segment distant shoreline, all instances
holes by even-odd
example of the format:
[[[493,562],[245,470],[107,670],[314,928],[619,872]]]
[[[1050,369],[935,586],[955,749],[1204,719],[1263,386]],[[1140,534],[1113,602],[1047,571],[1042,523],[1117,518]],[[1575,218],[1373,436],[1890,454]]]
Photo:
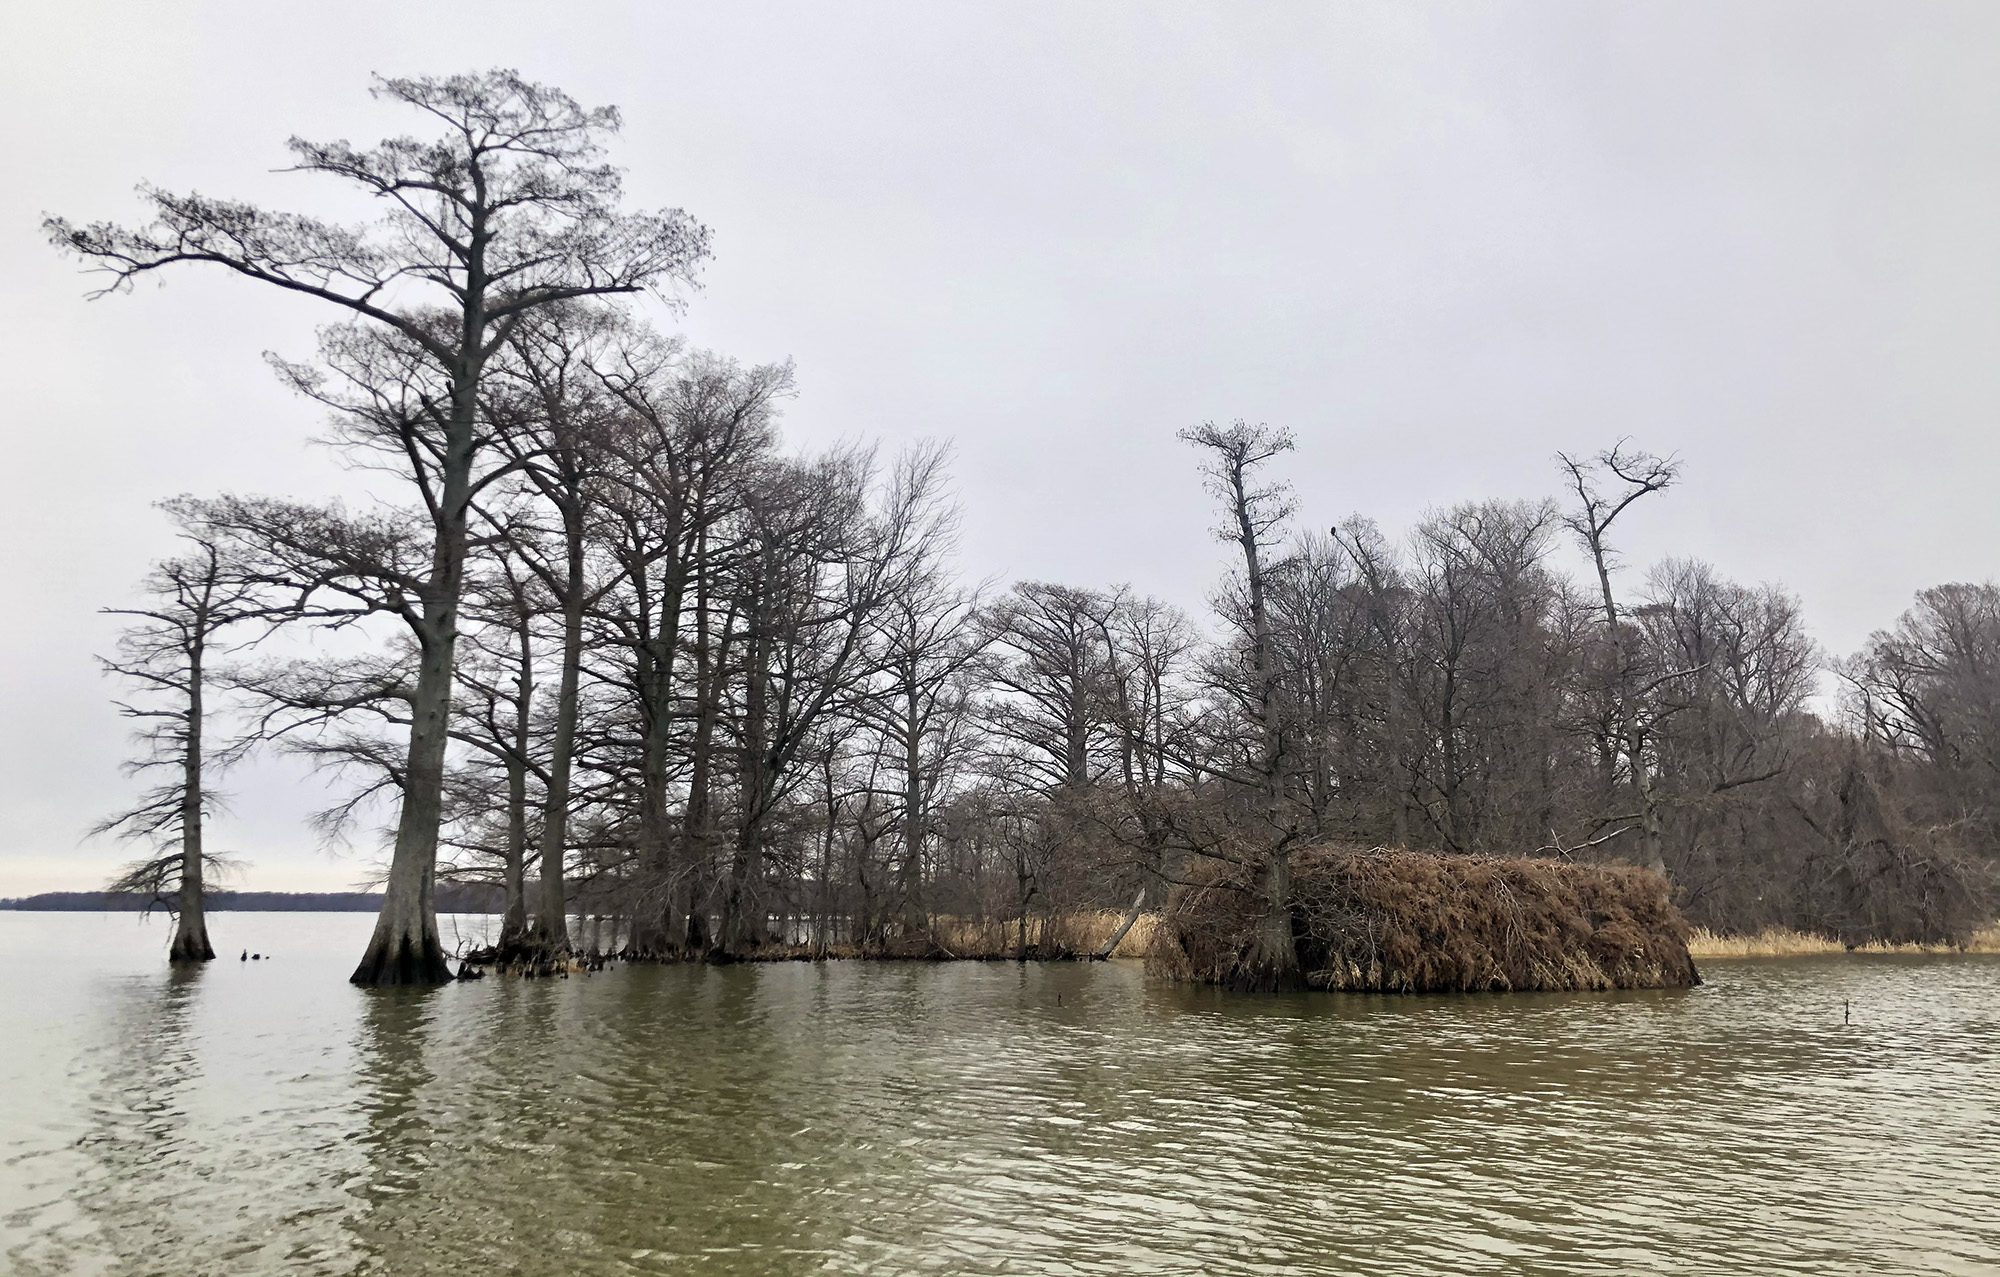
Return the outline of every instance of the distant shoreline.
[[[1721,935],[1698,927],[1689,938],[1689,955],[1705,961],[1760,957],[1792,957],[1847,953],[2000,953],[2000,920],[1971,937],[1965,946],[1866,943],[1852,948],[1830,936],[1771,929],[1755,935]],[[383,896],[372,892],[256,892],[221,891],[209,893],[205,907],[212,912],[262,912],[371,913],[380,910]],[[0,897],[0,911],[41,912],[143,912],[150,900],[140,893],[48,892],[17,898]],[[436,889],[438,914],[499,915],[505,911],[502,888],[468,884],[443,884]],[[1143,955],[1145,927],[1121,948],[1123,956]],[[151,901],[152,908],[166,910],[166,902]],[[1144,917],[1149,924],[1157,919],[1150,913]]]
[[[248,911],[274,912],[377,912],[384,897],[377,892],[316,892],[218,891],[207,894],[204,907],[211,912]],[[49,892],[17,898],[0,898],[0,910],[80,912],[141,912],[149,908],[167,908],[169,904],[141,893]],[[437,888],[437,908],[440,913],[471,914],[504,912],[504,895],[499,887],[447,884]]]

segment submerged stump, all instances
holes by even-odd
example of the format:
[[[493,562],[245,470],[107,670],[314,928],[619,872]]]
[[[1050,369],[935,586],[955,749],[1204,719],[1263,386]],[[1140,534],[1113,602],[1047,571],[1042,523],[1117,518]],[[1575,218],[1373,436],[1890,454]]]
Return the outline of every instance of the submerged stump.
[[[1293,931],[1305,983],[1308,988],[1376,992],[1559,991],[1683,987],[1700,983],[1688,948],[1689,926],[1674,907],[1665,877],[1636,867],[1580,864],[1559,861],[1320,847],[1297,852],[1292,865]],[[1238,984],[1245,956],[1260,944],[1262,908],[1246,875],[1218,864],[1171,897],[1147,958],[1149,972],[1169,978],[1222,985]]]

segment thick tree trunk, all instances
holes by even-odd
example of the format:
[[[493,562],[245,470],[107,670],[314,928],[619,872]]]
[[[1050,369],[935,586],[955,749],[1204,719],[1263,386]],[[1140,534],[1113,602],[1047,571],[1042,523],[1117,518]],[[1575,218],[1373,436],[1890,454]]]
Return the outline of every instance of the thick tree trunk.
[[[435,520],[432,569],[423,605],[419,675],[411,706],[411,730],[396,838],[383,905],[368,946],[350,981],[361,985],[422,985],[447,983],[451,978],[437,926],[434,887],[453,684],[457,622],[466,553],[479,365],[470,353],[457,370],[441,475],[442,490]],[[484,323],[475,309],[467,311],[464,349],[476,352]],[[473,278],[475,296],[484,282]]]
[[[839,813],[834,771],[834,752],[829,750],[822,758],[822,794],[825,804],[819,848],[820,852],[816,887],[814,947],[818,956],[824,957],[834,940],[830,878],[834,860],[834,851]]]
[[[424,647],[413,708],[404,797],[384,902],[368,946],[350,981],[362,985],[422,985],[447,983],[451,977],[437,926],[434,896],[435,859],[440,820],[452,674],[452,643],[435,637]]]
[[[736,752],[739,821],[724,907],[720,947],[724,955],[736,958],[766,943],[768,930],[763,895],[763,835],[771,791],[769,744],[770,644],[762,592],[769,579],[760,571],[748,583],[740,742]]]
[[[1025,962],[1028,952],[1028,909],[1033,896],[1032,879],[1025,859],[1017,854],[1016,863],[1018,914],[1017,943],[1017,957]]]
[[[654,958],[665,956],[677,906],[669,833],[667,772],[671,682],[666,672],[670,658],[660,658],[653,635],[642,634],[635,652],[635,681],[638,691],[643,732],[639,759],[638,862],[647,889],[656,894],[654,907],[637,907],[628,951],[635,956]],[[645,590],[644,577],[635,578],[635,588]],[[642,628],[650,620],[641,616]]]
[[[677,561],[664,569],[657,618],[653,612],[645,568],[634,567],[628,572],[638,601],[638,638],[634,658],[643,729],[640,757],[640,864],[651,891],[656,893],[657,906],[636,910],[628,950],[639,957],[664,958],[684,941],[681,925],[683,888],[677,876],[668,809],[670,786],[668,772],[674,711],[674,653],[678,639],[685,573]]]
[[[206,619],[198,623],[194,649],[190,652],[187,720],[180,819],[182,852],[175,934],[168,953],[170,962],[201,962],[215,958],[205,926],[203,862],[203,644],[206,636],[199,633]]]
[[[741,957],[767,942],[768,927],[761,889],[763,872],[760,826],[753,822],[742,829],[732,863],[728,890],[725,901],[719,947],[724,957]]]
[[[1277,991],[1304,986],[1291,913],[1290,852],[1283,831],[1283,730],[1277,696],[1273,648],[1257,532],[1253,524],[1242,469],[1233,471],[1232,489],[1240,543],[1244,553],[1252,626],[1253,656],[1258,688],[1261,735],[1261,763],[1267,833],[1273,844],[1265,851],[1259,873],[1265,896],[1263,917],[1255,940],[1239,959],[1233,985],[1242,990]]]
[[[1243,992],[1270,992],[1296,990],[1305,987],[1290,904],[1289,850],[1269,852],[1259,876],[1265,907],[1256,933],[1238,957],[1227,986]]]
[[[768,943],[771,939],[763,888],[764,825],[769,795],[768,782],[760,766],[743,780],[745,810],[737,834],[726,893],[719,946],[725,955],[738,958]]]
[[[688,789],[682,828],[682,861],[688,878],[687,951],[698,955],[708,950],[711,940],[707,914],[715,878],[709,867],[713,838],[712,796],[715,740],[719,717],[720,686],[726,654],[726,636],[712,647],[707,570],[707,543],[705,535],[697,542],[694,632],[696,718],[689,751]]]
[[[499,948],[510,953],[523,942],[527,927],[525,872],[528,838],[527,809],[528,760],[530,756],[534,684],[533,643],[526,606],[515,617],[518,666],[515,677],[514,717],[511,755],[507,761],[508,799],[508,825],[505,868],[505,901]]]

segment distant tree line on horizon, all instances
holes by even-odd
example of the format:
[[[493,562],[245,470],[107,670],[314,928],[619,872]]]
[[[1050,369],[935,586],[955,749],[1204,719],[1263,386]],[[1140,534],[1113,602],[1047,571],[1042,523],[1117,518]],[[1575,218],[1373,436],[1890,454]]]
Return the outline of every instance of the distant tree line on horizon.
[[[1130,586],[1025,581],[994,590],[961,579],[945,449],[790,451],[777,432],[793,371],[696,350],[638,318],[617,297],[694,276],[707,234],[681,214],[620,214],[594,139],[617,121],[507,72],[378,86],[447,125],[442,142],[293,144],[302,168],[347,178],[392,210],[372,236],[244,206],[148,191],[158,223],[145,231],[50,222],[57,243],[127,280],[162,265],[202,260],[345,308],[312,364],[279,363],[287,382],[330,412],[332,444],[350,464],[385,475],[382,503],[363,510],[261,497],[180,498],[166,504],[188,550],[157,568],[110,667],[128,678],[158,787],[102,827],[160,843],[117,887],[173,898],[184,917],[175,957],[205,956],[184,920],[199,915],[214,774],[257,748],[288,749],[348,778],[347,798],[319,819],[333,833],[385,805],[398,813],[380,923],[355,980],[398,984],[446,977],[435,919],[440,883],[493,884],[504,900],[503,949],[565,953],[572,914],[604,916],[631,957],[745,956],[778,948],[922,954],[981,928],[1023,953],[1064,949],[1075,915],[1159,909],[1200,864],[1239,865],[1269,913],[1243,983],[1280,987],[1297,972],[1286,910],[1290,854],[1316,843],[1635,862],[1667,874],[1688,917],[1722,932],[1781,925],[1859,940],[1956,940],[2000,908],[2000,590],[1990,583],[1932,587],[1860,653],[1829,663],[1806,637],[1796,598],[1674,558],[1628,581],[1615,570],[1621,518],[1680,479],[1680,465],[1622,444],[1558,462],[1560,498],[1472,502],[1437,511],[1398,536],[1357,515],[1319,530],[1300,517],[1281,474],[1289,433],[1239,421],[1184,430],[1236,561],[1206,626]],[[1844,690],[1831,720],[1812,708],[1825,669]],[[1567,537],[1592,566],[1580,582],[1553,563]],[[422,282],[443,302],[402,302]]]
[[[204,893],[203,907],[206,912],[248,911],[269,912],[376,912],[384,901],[381,893],[356,891],[336,892],[244,891],[211,888]],[[83,912],[146,912],[175,905],[175,896],[135,891],[63,891],[0,899],[0,910]],[[441,913],[500,913],[505,905],[504,894],[496,886],[474,883],[447,883],[440,886],[437,903]]]

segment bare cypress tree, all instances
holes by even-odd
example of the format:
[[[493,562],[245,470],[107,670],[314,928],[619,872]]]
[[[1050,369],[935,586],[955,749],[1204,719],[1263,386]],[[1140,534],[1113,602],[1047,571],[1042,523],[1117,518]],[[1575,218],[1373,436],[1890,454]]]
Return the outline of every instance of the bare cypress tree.
[[[141,229],[45,219],[52,242],[110,274],[109,293],[159,268],[192,262],[216,264],[253,280],[327,302],[410,343],[431,366],[443,395],[424,398],[407,434],[412,467],[435,472],[423,493],[436,529],[431,568],[410,619],[422,656],[414,698],[405,791],[382,915],[352,981],[364,984],[438,983],[450,977],[436,928],[433,887],[444,778],[454,652],[477,455],[480,390],[487,363],[521,321],[539,307],[578,297],[639,292],[690,274],[707,253],[707,230],[678,210],[644,214],[622,213],[620,172],[602,162],[601,140],[621,123],[614,108],[586,109],[558,90],[500,69],[483,74],[376,80],[373,95],[407,104],[444,126],[438,139],[392,138],[369,150],[292,138],[293,170],[331,175],[387,205],[387,215],[366,229],[146,185],[140,191],[155,220]]]
[[[1265,464],[1295,447],[1291,431],[1238,420],[1225,427],[1210,423],[1181,432],[1180,438],[1204,450],[1203,470],[1210,493],[1223,507],[1224,523],[1214,530],[1218,539],[1234,543],[1242,555],[1244,599],[1242,643],[1247,647],[1250,681],[1247,710],[1252,720],[1251,774],[1241,778],[1257,791],[1260,806],[1259,859],[1255,877],[1263,896],[1263,915],[1256,941],[1237,958],[1231,982],[1242,989],[1296,988],[1302,979],[1291,910],[1290,853],[1299,833],[1286,818],[1283,787],[1286,753],[1275,648],[1267,601],[1269,558],[1294,503],[1285,485],[1263,483],[1259,473]]]
[[[654,955],[706,946],[701,865],[709,853],[714,744],[721,714],[722,670],[736,629],[732,612],[717,623],[713,605],[719,569],[737,554],[729,525],[738,519],[753,480],[769,466],[777,402],[793,393],[790,365],[749,368],[703,352],[684,355],[678,345],[646,333],[628,330],[613,359],[598,369],[603,383],[619,400],[618,463],[605,492],[605,551],[618,563],[620,584],[595,609],[612,647],[624,649],[624,683],[639,724],[637,850],[651,900],[635,907],[632,951]],[[675,832],[669,812],[670,768],[686,763],[684,816]],[[689,727],[684,759],[678,756],[674,732]]]
[[[981,670],[990,693],[984,708],[989,729],[1016,764],[1023,783],[1050,794],[1065,793],[1076,799],[1088,790],[1111,765],[1106,747],[1115,711],[1111,652],[1106,630],[1123,600],[1122,593],[1089,590],[1042,582],[1020,582],[981,614],[983,627]]]
[[[922,444],[900,459],[886,483],[877,484],[871,455],[849,452],[773,473],[746,509],[749,548],[730,585],[745,623],[737,667],[740,701],[734,717],[737,823],[723,902],[720,948],[737,956],[769,943],[765,872],[775,815],[811,772],[812,751],[824,746],[828,727],[879,672],[868,641],[879,611],[930,568],[951,530],[952,508],[943,496],[939,448]]]
[[[897,778],[899,861],[895,875],[905,936],[917,936],[928,929],[930,912],[924,893],[927,851],[936,834],[936,807],[969,748],[970,698],[966,678],[983,645],[974,623],[979,605],[976,593],[962,588],[949,575],[947,558],[956,547],[958,514],[954,507],[939,512],[902,586],[886,600],[873,625],[871,663],[877,670],[873,686],[856,699],[850,714],[873,729],[884,768]],[[942,449],[919,454],[898,478],[902,484],[937,487],[946,455]]]
[[[1131,851],[1136,885],[1126,912],[1094,956],[1108,958],[1136,923],[1149,900],[1157,897],[1166,877],[1165,851],[1170,837],[1176,755],[1185,756],[1184,739],[1189,717],[1185,673],[1197,643],[1192,624],[1176,609],[1152,597],[1133,598],[1121,591],[1103,627],[1118,749],[1118,800],[1111,804],[1108,825],[1115,840]]]
[[[1614,521],[1640,497],[1669,488],[1679,477],[1680,463],[1674,458],[1661,459],[1642,451],[1628,450],[1623,441],[1586,462],[1561,453],[1557,455],[1579,502],[1565,522],[1591,557],[1601,593],[1606,632],[1613,658],[1620,748],[1627,764],[1627,778],[1637,810],[1632,814],[1643,834],[1642,864],[1656,872],[1665,873],[1661,819],[1652,776],[1646,757],[1648,726],[1642,712],[1642,700],[1648,688],[1641,688],[1634,653],[1620,618],[1610,579],[1615,554],[1607,538]]]
[[[514,539],[495,536],[488,569],[470,584],[468,611],[478,624],[464,637],[469,646],[457,664],[458,695],[454,736],[473,752],[460,787],[473,811],[473,836],[500,860],[504,899],[499,951],[514,955],[524,943],[528,930],[525,873],[531,846],[530,781],[546,786],[547,769],[538,746],[533,715],[538,675],[535,625],[544,607],[527,570],[509,551]],[[505,803],[497,813],[490,808],[495,771],[504,783]],[[490,828],[479,829],[482,814]]]
[[[211,654],[219,632],[260,612],[254,591],[230,579],[216,541],[196,520],[176,513],[190,552],[158,564],[145,583],[148,606],[105,612],[132,619],[119,637],[116,657],[101,660],[104,669],[136,687],[138,697],[116,703],[121,714],[142,724],[136,738],[141,751],[125,765],[129,775],[167,774],[168,778],[145,792],[134,806],[104,819],[90,831],[153,842],[160,853],[130,865],[106,890],[143,893],[155,900],[168,900],[177,920],[168,958],[173,962],[202,962],[215,957],[206,929],[204,903],[209,869],[218,861],[204,846],[204,823],[215,802],[211,778],[241,756],[241,743],[216,752],[207,746],[205,732]]]
[[[597,373],[622,333],[616,313],[579,306],[549,307],[531,323],[516,330],[496,366],[494,416],[507,424],[495,432],[496,445],[511,461],[518,488],[509,518],[494,520],[498,535],[510,541],[509,551],[550,596],[560,620],[558,671],[540,840],[540,880],[534,917],[534,944],[551,956],[569,952],[565,875],[581,696],[585,616],[618,581],[617,560],[592,551],[605,540],[598,525],[612,453],[609,434],[616,400],[606,392]]]

